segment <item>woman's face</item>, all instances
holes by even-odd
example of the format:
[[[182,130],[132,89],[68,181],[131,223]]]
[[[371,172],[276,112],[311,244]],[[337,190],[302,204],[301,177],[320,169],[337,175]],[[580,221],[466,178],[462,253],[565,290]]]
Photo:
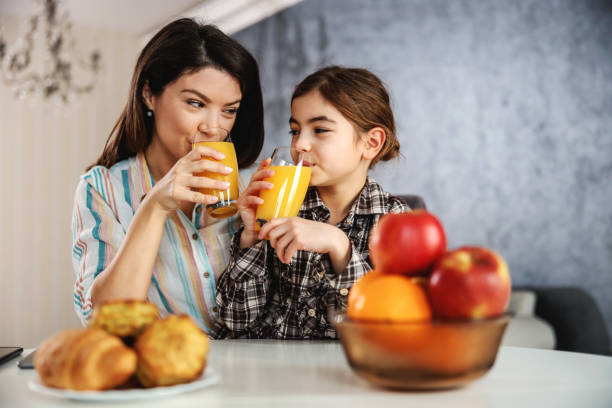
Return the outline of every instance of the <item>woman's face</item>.
[[[207,67],[197,71],[184,74],[173,82],[167,85],[160,95],[151,95],[146,86],[142,93],[148,107],[152,110],[155,123],[153,135],[153,142],[160,144],[170,160],[175,161],[187,154],[191,149],[194,137],[198,132],[211,141],[223,140],[224,135],[217,133],[207,133],[206,129],[217,128],[223,128],[230,132],[235,122],[242,96],[239,83],[234,77],[223,71],[211,67]]]

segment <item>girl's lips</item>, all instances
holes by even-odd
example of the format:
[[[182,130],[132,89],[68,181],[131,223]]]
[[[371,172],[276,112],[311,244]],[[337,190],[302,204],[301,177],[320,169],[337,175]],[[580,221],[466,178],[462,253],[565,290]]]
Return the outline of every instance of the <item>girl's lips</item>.
[[[302,161],[302,166],[306,167],[310,167],[314,166],[311,162],[307,161]]]

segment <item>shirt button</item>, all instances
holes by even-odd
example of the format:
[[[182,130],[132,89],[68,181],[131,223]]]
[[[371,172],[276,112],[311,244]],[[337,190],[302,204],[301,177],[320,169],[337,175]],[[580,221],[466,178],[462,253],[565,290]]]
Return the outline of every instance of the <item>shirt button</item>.
[[[348,293],[349,292],[347,288],[343,288],[340,290],[340,294],[343,296],[346,296]]]
[[[308,310],[308,314],[310,317],[314,317],[316,315],[316,311],[314,309],[310,309]]]
[[[213,312],[217,313],[218,311],[218,307],[216,306],[212,308]]]
[[[210,274],[207,272],[205,272],[203,276],[206,278],[209,278]]]
[[[195,211],[198,213],[201,213],[202,209],[202,208],[201,206],[197,206]]]
[[[195,232],[192,236],[193,239],[196,240],[198,239],[198,236]]]

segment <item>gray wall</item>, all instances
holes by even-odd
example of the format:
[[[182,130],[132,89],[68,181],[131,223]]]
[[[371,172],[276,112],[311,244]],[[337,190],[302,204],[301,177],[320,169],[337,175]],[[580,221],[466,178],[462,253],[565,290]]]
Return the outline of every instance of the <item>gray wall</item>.
[[[550,286],[575,285],[587,289],[596,299],[612,330],[612,1],[472,0],[307,0],[234,36],[253,52],[260,64],[265,102],[267,141],[262,154],[269,154],[272,145],[288,142],[289,97],[295,84],[317,68],[328,64],[367,67],[383,79],[391,93],[403,157],[392,163],[379,165],[373,175],[389,192],[422,194],[430,210],[439,216],[446,228],[450,247],[466,244],[486,245],[498,250],[508,261],[515,286]]]

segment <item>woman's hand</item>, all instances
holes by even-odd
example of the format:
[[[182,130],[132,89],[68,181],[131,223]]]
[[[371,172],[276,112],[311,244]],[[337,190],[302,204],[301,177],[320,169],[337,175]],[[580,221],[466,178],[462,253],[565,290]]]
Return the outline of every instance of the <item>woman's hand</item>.
[[[276,218],[269,221],[259,230],[259,238],[268,237],[271,245],[276,251],[278,257],[281,262],[288,264],[297,250],[304,250],[321,253],[329,253],[335,273],[340,273],[346,266],[351,255],[351,247],[349,239],[342,230],[332,225],[296,217],[289,218]]]
[[[152,200],[165,212],[171,212],[177,209],[182,202],[188,202],[208,204],[212,204],[218,201],[217,197],[200,193],[197,189],[204,188],[224,190],[228,188],[228,183],[206,177],[195,176],[194,174],[206,171],[223,174],[229,174],[234,170],[222,163],[211,160],[205,160],[204,157],[220,160],[226,157],[222,153],[210,147],[204,146],[198,146],[178,160],[162,179],[155,183],[154,188],[146,195]]]
[[[259,198],[259,191],[272,188],[273,184],[269,182],[263,181],[263,179],[270,177],[275,173],[272,169],[267,169],[272,159],[268,158],[263,160],[257,170],[252,176],[248,186],[240,196],[237,201],[237,207],[244,225],[244,229],[242,233],[240,247],[245,248],[252,246],[259,240],[258,235],[256,220],[256,214],[257,206],[263,203],[263,199]]]

